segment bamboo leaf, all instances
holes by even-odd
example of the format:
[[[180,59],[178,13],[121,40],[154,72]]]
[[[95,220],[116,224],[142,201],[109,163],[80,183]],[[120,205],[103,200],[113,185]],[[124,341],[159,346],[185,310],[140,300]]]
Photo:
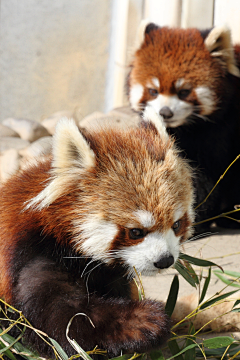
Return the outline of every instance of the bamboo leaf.
[[[232,309],[231,312],[240,312],[240,308],[234,308],[236,309]]]
[[[33,352],[29,349],[23,346],[20,342],[16,342],[16,339],[10,335],[8,334],[3,334],[5,335],[1,335],[0,338],[1,338],[9,344],[11,344],[11,347],[22,357],[29,360],[33,360],[40,359],[40,358],[37,354]],[[0,329],[0,332],[2,332],[2,329]]]
[[[240,272],[232,271],[228,270],[224,270],[224,274],[231,276],[235,278],[239,278],[240,276]],[[219,272],[219,270],[216,270],[214,271]]]
[[[194,280],[189,274],[187,270],[180,262],[176,262],[174,266],[175,268],[186,281],[192,286],[196,288],[196,282]]]
[[[202,292],[200,297],[199,304],[204,300],[210,281],[211,277],[211,267],[209,267],[208,271],[208,275],[206,279],[205,280]]]
[[[134,356],[131,354],[124,354],[124,355],[112,358],[110,359],[113,360],[127,360],[131,358],[132,357]],[[158,359],[161,360],[163,359]]]
[[[179,287],[179,280],[177,275],[175,275],[172,282],[168,297],[165,307],[165,311],[170,318],[172,314],[173,313],[176,303],[178,295]]]
[[[150,352],[150,355],[149,353],[151,360],[165,360],[165,357],[163,355],[161,350],[158,350]]]
[[[187,351],[193,348],[198,346],[198,344],[191,344],[180,351],[173,356],[169,358],[165,359],[168,360],[174,359],[178,360],[182,359],[183,360],[182,354]],[[177,349],[174,344],[173,348],[176,349]],[[191,360],[194,360],[194,358],[191,358]],[[180,350],[178,346],[177,344],[178,349]],[[175,339],[176,345],[177,343]],[[170,341],[171,343],[174,341]],[[169,347],[169,344],[168,345]]]
[[[180,349],[176,340],[174,339],[170,339],[169,343],[168,341],[168,346],[173,356],[167,359],[168,360],[175,358],[177,360],[184,360],[181,354],[180,353]]]
[[[209,339],[204,340],[203,343],[204,347],[206,347],[210,349],[216,349],[226,347],[230,345],[235,341],[232,337],[224,336],[218,336],[220,337],[216,337]]]
[[[223,351],[223,349],[222,348],[214,349],[210,349],[206,348],[205,347],[204,352],[206,356],[208,360],[209,359],[212,357],[215,359],[216,358],[222,359]],[[229,360],[232,356],[233,356],[239,351],[239,347],[238,345],[233,343],[230,347],[227,352]],[[198,357],[202,357],[202,354],[199,348],[196,348],[196,354]]]
[[[215,272],[214,270],[214,274],[224,283],[230,286],[240,288],[240,283],[233,282],[237,280],[233,279],[229,279],[225,276],[224,276],[225,274],[228,275],[236,277],[233,275],[227,274],[227,273],[225,270],[223,274],[216,270]],[[240,274],[239,275],[240,277]]]
[[[216,266],[220,268],[223,271],[222,267],[218,265],[217,264],[210,261],[197,258],[181,253],[180,254],[179,259],[181,259],[185,260],[194,265],[200,266],[203,267]]]
[[[234,307],[238,305],[239,303],[240,305],[240,300],[236,300],[236,301],[233,306]]]
[[[7,350],[8,346],[7,348],[0,340],[0,345],[1,353],[3,353],[3,355],[8,357],[11,360],[17,360],[15,356],[13,354],[8,348]]]
[[[239,290],[235,290],[230,292],[229,292],[222,295],[216,297],[210,300],[203,303],[200,307],[200,309],[203,309],[207,307],[212,305],[218,301],[222,300],[237,292]]]
[[[52,344],[55,348],[61,358],[61,359],[66,360],[68,360],[68,356],[59,344],[53,339],[49,337],[49,341],[50,340]]]
[[[194,325],[191,323],[189,327],[189,329],[188,333],[189,337],[187,339],[185,348],[187,348],[189,345],[194,344],[196,345],[196,337],[194,336],[195,330]],[[186,350],[186,351],[184,359],[187,360],[191,360],[195,359],[196,355],[196,351],[195,347],[193,347]]]
[[[198,276],[197,276],[195,271],[191,265],[188,261],[183,260],[184,265],[186,268],[191,277],[193,278],[196,284],[199,284],[199,280]]]

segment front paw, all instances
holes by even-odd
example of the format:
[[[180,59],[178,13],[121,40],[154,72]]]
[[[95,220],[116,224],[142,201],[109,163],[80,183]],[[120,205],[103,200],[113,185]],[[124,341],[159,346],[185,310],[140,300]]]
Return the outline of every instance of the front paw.
[[[141,342],[145,343],[145,350],[149,344],[149,349],[161,346],[167,340],[170,335],[170,327],[171,323],[170,319],[165,312],[164,305],[160,302],[155,301],[151,300],[146,300],[139,303],[139,307],[136,310],[135,314],[138,318],[139,324],[138,331],[142,336]]]
[[[128,311],[126,311],[116,325],[116,329],[112,335],[114,340],[108,348],[108,351],[111,356],[115,356],[119,355],[121,351],[132,353],[136,352],[140,353],[147,352],[160,347],[170,336],[170,327],[171,323],[169,318],[165,313],[163,304],[159,302],[150,300],[145,300],[141,302],[135,301],[130,303],[128,307]]]

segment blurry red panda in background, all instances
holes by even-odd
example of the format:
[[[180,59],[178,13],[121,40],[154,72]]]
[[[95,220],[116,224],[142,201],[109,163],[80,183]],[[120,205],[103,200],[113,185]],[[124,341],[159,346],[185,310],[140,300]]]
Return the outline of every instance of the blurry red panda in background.
[[[69,334],[86,350],[92,350],[95,346],[108,350],[109,356],[115,356],[122,351],[140,353],[159,347],[169,336],[170,323],[162,303],[150,300],[138,301],[131,299],[130,283],[134,275],[134,268],[144,274],[153,275],[175,263],[178,257],[180,244],[191,236],[193,218],[193,195],[191,171],[185,160],[179,157],[173,141],[168,136],[159,116],[150,108],[146,108],[144,116],[144,126],[129,130],[105,129],[81,133],[73,121],[65,119],[58,124],[54,138],[52,158],[39,162],[13,176],[0,187],[0,296],[23,313],[34,327],[43,331],[56,340],[70,356],[74,352],[65,335],[67,326],[71,318],[78,313],[88,315],[75,317],[71,325]],[[34,333],[26,329],[25,336],[42,355],[52,356],[52,350]]]
[[[177,145],[182,151],[182,156],[188,158],[195,172],[196,206],[204,200],[219,178],[240,152],[240,74],[238,66],[240,66],[240,45],[233,48],[229,29],[222,27],[216,27],[212,29],[201,31],[197,29],[184,29],[160,27],[152,23],[143,22],[139,29],[138,44],[131,64],[128,80],[128,94],[131,108],[139,112],[143,111],[146,105],[152,106],[162,117],[169,134],[174,136]],[[206,202],[197,211],[196,222],[201,221],[231,210],[240,203],[240,190],[239,186],[240,172],[240,160],[234,164]],[[218,223],[223,226],[240,226],[236,222],[223,219]],[[197,232],[203,232],[207,227],[204,225],[197,227]]]

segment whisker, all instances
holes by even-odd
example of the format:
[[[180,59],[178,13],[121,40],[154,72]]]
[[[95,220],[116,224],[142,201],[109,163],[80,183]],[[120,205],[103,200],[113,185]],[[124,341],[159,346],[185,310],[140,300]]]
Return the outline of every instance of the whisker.
[[[188,243],[190,243],[192,241],[199,240],[197,239],[203,238],[209,236],[213,234],[212,232],[204,232],[206,233],[202,233],[194,236],[187,240],[182,243],[182,245]]]
[[[90,262],[89,261],[82,272],[81,277],[82,278],[84,274],[84,273],[88,266],[94,262],[96,260],[92,259]]]
[[[98,267],[104,264],[101,262],[98,263],[98,264],[91,269],[85,273],[85,277],[88,273],[89,274],[87,278],[89,278],[89,276],[92,272],[94,270]],[[93,261],[88,264],[88,265],[93,262]],[[86,268],[85,266],[85,268],[84,271]],[[82,275],[81,276],[82,278]]]

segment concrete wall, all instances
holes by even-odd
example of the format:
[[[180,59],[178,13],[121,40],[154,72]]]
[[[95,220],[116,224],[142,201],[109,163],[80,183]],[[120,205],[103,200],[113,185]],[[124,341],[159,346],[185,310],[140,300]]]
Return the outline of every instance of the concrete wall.
[[[7,117],[24,117],[36,120],[49,115],[56,111],[63,110],[77,110],[81,117],[96,110],[103,111],[105,107],[105,92],[109,50],[109,43],[111,28],[111,16],[112,0],[1,0],[1,18],[0,73],[1,77],[0,112],[0,121]]]
[[[135,35],[141,19],[147,18],[161,25],[204,28],[222,24],[227,24],[232,30],[234,42],[240,42],[240,0],[81,0],[0,0],[1,7],[0,12],[1,39],[0,50],[0,121],[7,117],[25,117],[35,120],[39,120],[61,110],[67,110],[74,111],[79,119],[95,111],[107,112],[113,108],[128,103],[124,87],[135,39]]]

